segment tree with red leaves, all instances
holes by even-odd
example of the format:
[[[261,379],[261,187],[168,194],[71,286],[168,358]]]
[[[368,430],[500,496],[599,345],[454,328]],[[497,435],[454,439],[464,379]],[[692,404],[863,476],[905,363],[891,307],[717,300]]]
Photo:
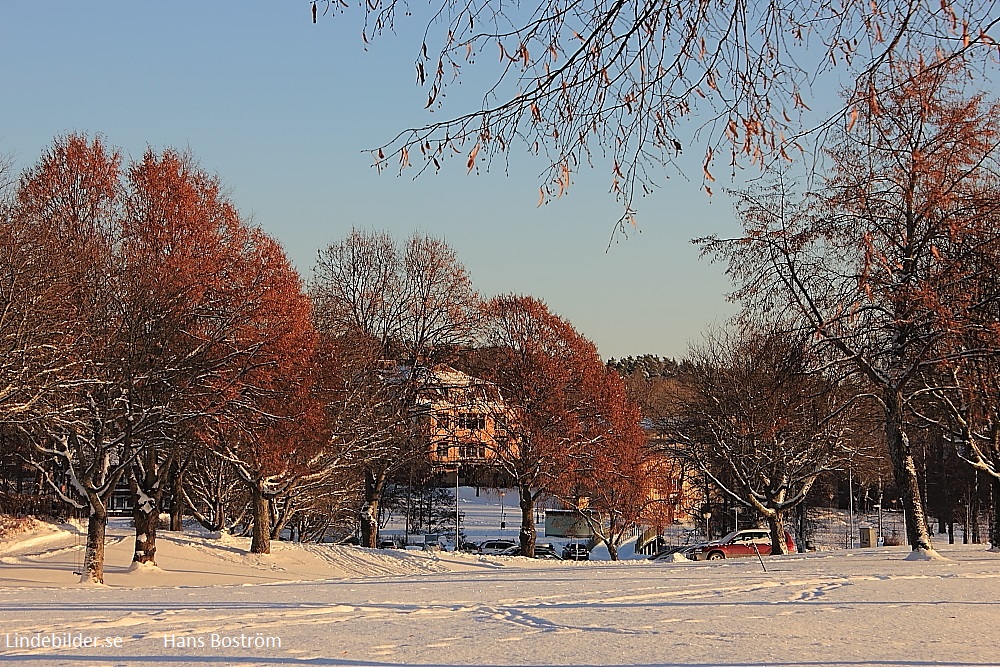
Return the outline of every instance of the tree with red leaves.
[[[495,464],[513,480],[518,490],[521,515],[520,542],[522,554],[532,557],[536,540],[534,510],[538,499],[559,489],[571,465],[572,457],[608,434],[601,424],[600,389],[606,373],[594,344],[577,332],[568,321],[552,313],[542,301],[529,296],[501,295],[487,302],[484,307],[485,344],[491,351],[488,364],[478,371],[484,378],[496,384],[503,398],[502,414],[494,416],[502,424],[496,444]]]
[[[196,433],[221,432],[219,424],[240,424],[242,442],[253,441],[252,457],[244,446],[225,450],[231,459],[238,450],[254,483],[282,476],[282,465],[295,464],[310,438],[287,426],[316,427],[308,412],[313,339],[310,308],[297,275],[273,240],[242,223],[234,206],[221,195],[219,181],[198,168],[190,157],[173,151],[148,152],[123,172],[121,156],[98,138],[73,135],[56,139],[37,166],[23,174],[2,236],[20,241],[18,245],[0,244],[15,260],[18,299],[50,308],[38,314],[47,347],[57,352],[61,365],[46,367],[31,359],[37,375],[26,384],[36,397],[22,426],[34,448],[33,461],[62,499],[90,513],[84,579],[99,582],[103,579],[103,549],[109,499],[120,479],[129,473],[136,500],[134,562],[155,563],[156,533],[164,476],[182,442],[190,442]]]
[[[325,450],[323,416],[314,393],[317,336],[313,326],[311,306],[300,278],[276,241],[255,229],[245,229],[220,279],[227,285],[217,317],[229,323],[230,335],[222,341],[216,353],[229,360],[215,376],[210,387],[222,397],[220,409],[209,417],[202,433],[216,455],[232,465],[234,470],[251,495],[253,527],[251,553],[269,553],[272,530],[272,501],[315,470]]]
[[[600,371],[594,366],[589,372],[581,374],[581,379],[591,380],[589,385],[580,385],[584,436],[577,446],[566,449],[565,470],[552,491],[567,504],[576,508],[591,530],[607,547],[612,560],[618,560],[618,547],[633,535],[634,528],[644,518],[654,513],[665,500],[658,492],[667,461],[650,447],[641,423],[641,416],[637,405],[628,398],[622,376],[602,364]]]
[[[216,349],[230,332],[213,326],[223,270],[231,260],[233,234],[241,235],[241,223],[234,206],[222,195],[219,180],[198,167],[191,156],[168,149],[158,154],[151,150],[127,168],[121,226],[120,262],[122,277],[119,293],[123,344],[122,374],[128,381],[126,426],[141,448],[131,466],[130,482],[135,498],[133,515],[136,534],[134,563],[155,563],[156,536],[167,474],[171,467],[179,464],[199,419],[211,411],[216,399],[203,387],[230,360]],[[174,491],[173,510],[184,507],[179,492]]]
[[[25,427],[34,449],[31,459],[57,495],[75,507],[88,510],[89,520],[82,581],[103,582],[104,547],[109,499],[133,456],[124,417],[127,392],[120,379],[121,327],[117,305],[121,274],[115,251],[121,237],[118,214],[121,206],[120,154],[107,148],[101,139],[73,135],[56,139],[36,165],[21,176],[11,221],[23,240],[20,258],[47,258],[39,267],[43,279],[24,286],[32,299],[56,292],[61,302],[52,313],[39,313],[42,318],[52,318],[59,335],[50,342],[68,362],[55,385],[48,384],[52,376],[41,376],[43,391],[33,408],[36,418]],[[68,486],[58,482],[61,474],[68,478]]]

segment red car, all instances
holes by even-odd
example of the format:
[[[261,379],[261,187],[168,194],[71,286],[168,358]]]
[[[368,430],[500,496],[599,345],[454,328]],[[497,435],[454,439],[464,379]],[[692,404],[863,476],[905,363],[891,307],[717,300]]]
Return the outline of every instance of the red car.
[[[727,558],[746,557],[756,556],[758,552],[763,556],[771,554],[771,541],[769,529],[749,529],[732,532],[720,539],[700,545],[688,551],[685,556],[693,560],[719,560]],[[785,547],[786,553],[796,553],[796,546],[791,534],[785,531]]]

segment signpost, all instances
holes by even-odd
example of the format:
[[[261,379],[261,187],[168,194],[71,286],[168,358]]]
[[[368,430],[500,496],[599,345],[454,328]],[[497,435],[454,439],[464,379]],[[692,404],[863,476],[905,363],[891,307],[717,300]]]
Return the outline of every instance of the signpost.
[[[562,537],[586,539],[592,538],[595,534],[586,519],[582,517],[578,510],[569,510],[547,509],[545,513],[545,537]]]

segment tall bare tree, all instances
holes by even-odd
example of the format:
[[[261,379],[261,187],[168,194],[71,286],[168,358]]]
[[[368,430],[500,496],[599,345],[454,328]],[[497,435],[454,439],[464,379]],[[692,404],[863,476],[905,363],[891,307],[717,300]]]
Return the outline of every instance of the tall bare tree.
[[[866,96],[850,98],[855,112],[835,134],[836,143],[829,151],[831,166],[824,190],[798,200],[784,183],[742,196],[741,215],[747,236],[737,240],[703,239],[705,251],[725,258],[738,288],[735,297],[774,316],[799,320],[829,353],[829,363],[862,377],[870,384],[884,414],[884,435],[897,486],[903,496],[909,544],[916,551],[933,553],[906,423],[914,394],[927,390],[918,380],[925,369],[951,356],[975,357],[996,353],[989,347],[962,348],[948,343],[983,326],[973,302],[978,292],[970,288],[982,271],[975,255],[985,246],[996,244],[996,213],[1000,108],[965,90],[971,81],[961,62],[951,61],[929,70],[921,63],[897,62]]]
[[[477,296],[468,273],[451,247],[437,239],[416,234],[400,247],[388,234],[354,230],[347,238],[321,251],[310,290],[315,305],[317,326],[329,350],[337,352],[330,360],[340,368],[329,368],[330,386],[337,388],[327,406],[335,416],[332,426],[337,446],[349,449],[364,478],[364,500],[358,514],[364,546],[377,546],[379,501],[389,475],[423,450],[415,446],[410,427],[417,399],[430,377],[424,370],[451,357],[459,347],[471,343],[478,321]]]
[[[772,553],[785,554],[784,513],[802,503],[819,477],[839,468],[850,457],[848,409],[834,383],[818,374],[811,374],[806,344],[788,335],[762,329],[746,329],[736,334],[711,334],[691,355],[690,391],[676,418],[676,435],[685,445],[685,453],[733,502],[766,518],[771,533]]]

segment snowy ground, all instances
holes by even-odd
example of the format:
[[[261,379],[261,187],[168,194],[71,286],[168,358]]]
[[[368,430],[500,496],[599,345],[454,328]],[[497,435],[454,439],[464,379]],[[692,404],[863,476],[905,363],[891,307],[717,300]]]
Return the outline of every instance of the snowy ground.
[[[74,584],[81,539],[75,531],[41,527],[0,544],[0,662],[31,665],[307,664],[376,667],[388,665],[665,665],[746,667],[754,665],[949,665],[1000,665],[996,647],[1000,593],[1000,557],[979,546],[941,547],[948,561],[906,561],[906,549],[890,548],[805,554],[766,559],[766,574],[758,561],[651,563],[647,561],[574,563],[396,551],[371,552],[359,548],[275,543],[271,556],[247,557],[245,539],[161,533],[158,570],[127,571],[132,545],[124,526],[110,531],[106,587]],[[31,646],[70,640],[76,647]]]

